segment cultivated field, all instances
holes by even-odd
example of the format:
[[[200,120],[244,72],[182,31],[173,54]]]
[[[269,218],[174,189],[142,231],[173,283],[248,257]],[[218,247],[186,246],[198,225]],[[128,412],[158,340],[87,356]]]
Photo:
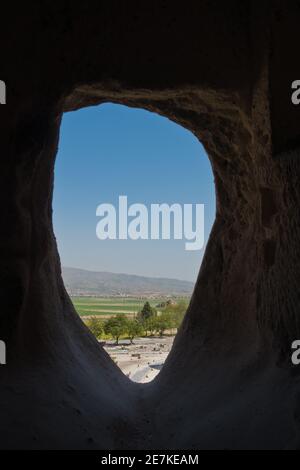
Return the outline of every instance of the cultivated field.
[[[149,299],[145,298],[115,297],[72,297],[72,301],[78,314],[84,319],[93,316],[100,316],[104,319],[119,313],[124,313],[127,317],[132,318],[140,311],[146,301],[148,300],[151,306],[154,307],[164,301],[165,301],[165,298]]]

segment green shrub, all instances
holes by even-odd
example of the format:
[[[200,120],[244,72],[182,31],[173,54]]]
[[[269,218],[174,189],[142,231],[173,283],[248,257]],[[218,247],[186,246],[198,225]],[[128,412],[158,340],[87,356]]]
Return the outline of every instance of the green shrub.
[[[87,319],[86,324],[87,326],[93,334],[97,339],[100,339],[103,333],[103,323],[99,318],[95,317],[89,317],[91,318]]]
[[[118,344],[120,336],[121,336],[127,333],[128,326],[128,321],[124,314],[119,314],[117,315],[112,317],[106,320],[104,324],[104,330],[105,334],[111,335],[116,341],[116,344]]]

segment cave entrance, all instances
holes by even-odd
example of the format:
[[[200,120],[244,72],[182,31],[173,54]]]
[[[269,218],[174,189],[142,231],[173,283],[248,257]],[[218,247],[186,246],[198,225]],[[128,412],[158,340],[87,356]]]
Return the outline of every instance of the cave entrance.
[[[215,216],[215,191],[210,163],[203,147],[192,133],[174,122],[153,112],[111,103],[107,103],[63,114],[60,142],[55,171],[54,200],[54,226],[61,259],[63,281],[77,313],[124,373],[135,382],[151,381],[159,372],[172,346],[174,337],[180,326],[188,306],[211,227]]]

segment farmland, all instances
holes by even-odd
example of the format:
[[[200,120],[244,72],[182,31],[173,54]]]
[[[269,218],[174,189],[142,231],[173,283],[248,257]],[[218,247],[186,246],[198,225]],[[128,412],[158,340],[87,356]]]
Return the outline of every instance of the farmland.
[[[143,307],[144,303],[148,300],[151,306],[154,307],[164,301],[165,301],[165,298],[159,298],[153,299],[129,297],[72,297],[72,301],[77,312],[83,319],[92,316],[99,316],[104,319],[119,313],[124,313],[128,317],[134,317],[137,313]]]

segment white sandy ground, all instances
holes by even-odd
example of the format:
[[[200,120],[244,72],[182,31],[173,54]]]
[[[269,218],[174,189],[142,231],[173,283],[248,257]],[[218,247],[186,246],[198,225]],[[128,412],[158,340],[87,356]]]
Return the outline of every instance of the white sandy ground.
[[[169,353],[173,343],[174,336],[170,336],[158,337],[154,337],[138,338],[134,339],[134,344],[131,345],[129,340],[120,340],[119,345],[115,345],[114,341],[107,341],[104,346],[105,349],[117,364],[125,375],[135,382],[142,383],[150,382],[159,372]]]

